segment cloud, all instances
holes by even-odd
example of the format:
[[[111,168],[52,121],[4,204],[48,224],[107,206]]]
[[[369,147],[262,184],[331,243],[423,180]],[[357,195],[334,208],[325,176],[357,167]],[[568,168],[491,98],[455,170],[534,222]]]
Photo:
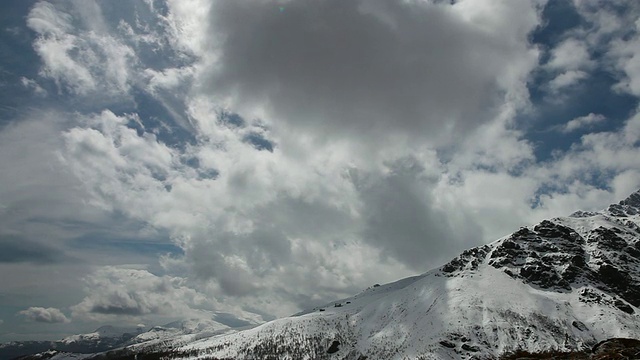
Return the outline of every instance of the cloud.
[[[188,304],[196,304],[203,303],[205,299],[202,294],[183,286],[183,280],[175,277],[158,277],[145,270],[110,267],[102,267],[85,278],[89,295],[78,304],[72,307],[73,316],[88,317],[103,315],[125,315],[130,316],[159,315],[189,316],[192,311]]]
[[[59,309],[55,308],[31,307],[27,309],[19,312],[18,314],[25,316],[26,320],[31,322],[50,323],[66,323],[71,322]]]
[[[640,14],[640,5],[634,1],[623,1],[615,3],[602,2],[595,0],[574,0],[575,7],[583,19],[584,25],[573,32],[573,36],[581,38],[588,47],[590,52],[602,54],[603,59],[602,64],[606,71],[614,70],[614,77],[621,79],[615,86],[616,90],[630,93],[637,96],[640,94],[640,89],[638,57],[638,18]],[[575,49],[576,61],[584,61],[583,50]]]
[[[20,236],[8,234],[0,234],[0,263],[31,262],[37,264],[48,264],[61,261],[66,260],[67,256],[62,250],[55,248],[43,243],[26,239]]]
[[[588,73],[580,70],[571,70],[569,71],[563,72],[550,81],[548,85],[549,90],[554,93],[557,93],[561,90],[575,85],[579,82],[588,78]]]
[[[586,41],[574,38],[567,38],[550,51],[550,57],[545,66],[547,70],[556,73],[555,77],[549,82],[548,87],[552,93],[556,93],[565,88],[573,86],[589,77],[589,72],[593,70],[595,66],[595,62],[591,58],[589,51],[589,47]]]
[[[577,130],[591,127],[596,124],[600,123],[606,120],[606,117],[601,114],[588,113],[590,114],[584,116],[573,119],[567,123],[563,126],[557,127],[558,130],[564,133],[569,133]]]
[[[433,169],[428,169],[416,159],[409,157],[388,165],[388,173],[382,177],[375,173],[370,178],[365,174],[355,183],[362,201],[362,216],[364,223],[363,239],[378,248],[383,249],[382,256],[392,256],[404,263],[413,266],[416,270],[428,267],[430,262],[439,263],[456,254],[454,249],[469,246],[482,238],[482,230],[474,221],[458,222],[450,216],[448,211],[434,206],[436,188],[441,176]]]
[[[567,70],[574,70],[588,68],[592,67],[594,65],[591,59],[588,50],[588,45],[584,42],[574,38],[568,38],[551,50],[550,58],[546,65],[548,67],[552,69]]]
[[[40,86],[36,81],[21,76],[20,80],[21,84],[26,88],[32,90],[35,94],[39,96],[44,97],[48,96],[48,95],[47,91]]]
[[[162,319],[184,319],[217,316],[216,308],[219,304],[208,295],[194,289],[189,284],[186,279],[174,276],[157,276],[144,269],[108,266],[99,268],[84,278],[87,295],[81,302],[71,307],[72,313],[74,319],[105,321],[113,321],[117,319],[124,322],[135,323],[145,319],[155,321]],[[221,316],[231,322],[256,323],[255,316],[241,317],[243,312],[230,306],[219,306],[227,310],[232,310],[236,316]]]
[[[8,238],[3,244],[24,255],[51,261],[61,258],[61,244],[67,240],[81,234],[87,230],[80,224],[90,224],[95,227],[110,216],[92,206],[89,194],[81,187],[82,181],[73,174],[68,172],[60,161],[59,151],[64,145],[59,135],[69,124],[70,115],[60,113],[52,109],[27,111],[23,116],[4,126],[0,132],[0,165],[13,170],[0,173],[0,219],[1,234]],[[4,253],[6,257],[11,257],[11,253]]]
[[[27,26],[37,34],[33,47],[42,60],[41,76],[53,80],[60,91],[66,91],[74,95],[87,95],[91,93],[101,92],[104,97],[122,97],[127,95],[133,82],[132,67],[137,61],[134,51],[120,38],[112,36],[106,31],[101,9],[94,0],[85,2],[63,1],[57,4],[41,1],[36,3],[27,16]],[[73,18],[79,13],[87,21],[79,25]]]
[[[168,232],[185,254],[163,257],[164,270],[180,279],[192,278],[192,285],[218,301],[211,310],[236,301],[243,311],[285,315],[307,305],[358,292],[363,286],[427,270],[461,250],[495,238],[543,216],[573,212],[571,206],[609,200],[611,193],[590,185],[581,167],[567,168],[567,157],[579,157],[583,167],[589,148],[578,148],[548,164],[535,164],[534,148],[513,125],[514,116],[527,104],[526,79],[537,60],[537,51],[524,40],[538,22],[537,8],[526,2],[500,2],[492,13],[485,2],[461,2],[454,5],[340,2],[299,2],[288,5],[285,13],[270,8],[271,3],[230,2],[220,1],[213,4],[208,24],[226,35],[226,43],[213,39],[190,48],[201,57],[197,66],[183,71],[146,71],[153,89],[191,89],[185,101],[196,140],[182,147],[168,146],[158,135],[134,125],[145,121],[135,114],[118,115],[108,110],[80,117],[78,125],[64,131],[61,155],[67,168],[80,179],[96,204]],[[141,294],[122,289],[109,296],[89,297],[75,309],[83,314],[143,316],[170,312],[156,303],[146,305]],[[477,120],[456,118],[468,136],[466,141],[446,141],[444,122],[429,119],[449,119],[455,108],[486,112]],[[540,197],[537,191],[549,181],[537,172],[564,180],[549,197]],[[440,38],[441,33],[451,34],[451,41],[436,52],[418,48]],[[495,91],[497,102],[474,103],[476,94]],[[273,145],[267,152],[246,138],[253,133]],[[433,32],[424,39],[413,38],[412,31]],[[524,19],[520,26],[504,20],[511,15]],[[367,54],[373,57],[371,68],[360,68]],[[560,197],[571,182],[575,197]],[[339,28],[342,41],[331,41]],[[375,35],[357,30],[360,25]],[[408,39],[396,45],[395,37]],[[398,66],[409,58],[416,62]],[[406,90],[404,84],[418,84]]]
[[[617,68],[625,75],[617,85],[617,89],[630,93],[636,96],[640,96],[640,50],[637,49],[640,47],[640,21],[636,21],[634,25],[635,32],[634,36],[629,37],[626,39],[617,39],[612,46],[612,53],[617,56],[616,63]]]
[[[597,82],[602,76],[602,72],[610,73],[616,79],[621,79],[615,87],[618,91],[633,92],[633,82],[634,64],[633,58],[637,43],[636,22],[640,13],[640,7],[636,1],[621,1],[614,4],[595,0],[573,0],[573,6],[581,18],[580,23],[561,34],[555,34],[561,39],[556,43],[552,42],[549,57],[542,69],[548,72],[551,77],[547,87],[550,92],[556,96],[561,94],[562,90],[580,90],[574,86],[579,83],[584,84],[591,76],[595,76]]]
[[[42,70],[42,74],[54,80],[60,86],[66,85],[67,89],[75,93],[81,94],[96,88],[96,82],[88,68],[70,56],[70,52],[75,46],[76,40],[75,36],[68,35],[67,31],[72,30],[71,15],[59,11],[51,4],[47,2],[38,2],[30,12],[27,22],[30,28],[41,35],[39,39],[34,45],[41,58],[46,65]]]
[[[536,158],[537,143],[527,140],[527,127],[515,121],[522,112],[533,111],[528,91],[533,70],[550,71],[551,88],[561,89],[589,79],[591,69],[603,65],[620,72],[626,65],[592,56],[600,41],[578,31],[562,35],[562,41],[551,49],[549,65],[539,64],[539,48],[530,43],[530,34],[539,25],[542,2],[481,0],[448,2],[301,0],[289,2],[282,13],[276,1],[175,0],[134,2],[122,9],[108,2],[38,2],[27,19],[37,36],[35,46],[43,62],[39,83],[47,79],[58,83],[61,92],[48,94],[69,100],[70,112],[43,112],[2,130],[0,134],[0,163],[16,171],[0,173],[1,224],[17,229],[34,229],[33,218],[44,218],[49,225],[27,231],[30,239],[39,239],[51,229],[51,248],[82,233],[64,225],[76,217],[91,225],[107,227],[112,215],[167,235],[183,252],[160,257],[160,267],[102,267],[87,275],[84,299],[71,308],[75,320],[137,322],[171,317],[216,316],[228,323],[255,323],[355,293],[369,286],[431,269],[466,248],[499,238],[522,225],[581,209],[590,210],[615,201],[638,184],[638,116],[630,117],[622,129],[583,134],[577,142],[542,162]],[[566,123],[561,131],[577,131],[602,121],[596,113]],[[602,36],[616,32],[599,17]],[[190,132],[168,137],[176,124]],[[34,258],[47,251],[28,247]],[[152,107],[164,108],[167,112],[149,114]]]
[[[267,119],[319,137],[347,138],[352,142],[361,136],[382,146],[396,134],[426,138],[435,143],[456,138],[492,118],[505,96],[526,98],[523,80],[537,60],[537,49],[527,45],[526,36],[539,22],[536,5],[530,1],[493,2],[460,1],[453,5],[439,3],[390,1],[297,1],[288,3],[286,12],[281,13],[275,1],[254,2],[221,0],[215,2],[211,12],[212,33],[219,34],[209,41],[215,62],[200,83],[215,99],[245,115],[264,114]],[[508,15],[515,21],[504,21]]]

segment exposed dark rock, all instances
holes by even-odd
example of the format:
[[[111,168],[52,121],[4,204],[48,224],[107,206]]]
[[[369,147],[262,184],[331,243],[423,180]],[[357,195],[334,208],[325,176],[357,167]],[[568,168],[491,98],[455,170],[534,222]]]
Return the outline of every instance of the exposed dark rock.
[[[626,214],[624,207],[618,204],[613,204],[615,205],[610,205],[608,209],[607,209],[613,216],[620,217],[625,217],[627,216],[627,212]]]
[[[446,340],[443,340],[439,342],[439,344],[447,348],[455,348],[456,346],[455,344]]]
[[[615,291],[617,291],[621,297],[632,305],[637,307],[640,306],[640,290],[637,283],[635,283],[628,273],[623,273],[611,264],[605,263],[600,266],[598,272],[598,276],[600,281]]]
[[[640,214],[640,191],[638,191],[629,196],[628,198],[619,202],[619,204],[610,205],[607,210],[613,215],[617,217],[625,217]]]
[[[532,231],[525,227],[524,227],[512,234],[511,238],[513,239],[528,240],[534,238],[536,234]]]
[[[443,266],[441,270],[445,273],[450,274],[460,271],[464,270],[475,271],[482,262],[486,256],[489,251],[490,247],[488,246],[483,246],[466,250],[457,257],[452,260],[448,263]]]
[[[512,272],[512,271],[508,269],[503,269],[504,273],[515,279],[516,277],[517,279],[517,275]]]
[[[632,194],[627,198],[619,202],[621,203],[618,204],[625,206],[640,208],[640,191],[636,191],[636,192]]]
[[[515,242],[511,240],[507,240],[502,243],[501,247],[505,249],[513,250],[517,250],[521,249],[520,245],[519,245]]]
[[[571,259],[571,265],[578,267],[584,267],[586,264],[586,260],[584,255],[582,254],[576,254],[578,255],[574,255]]]
[[[572,322],[572,326],[581,331],[587,331],[588,329],[588,327],[583,323],[579,321],[575,320]]]
[[[637,259],[640,259],[640,249],[636,248],[638,247],[638,243],[636,243],[636,247],[629,246],[625,248],[626,252],[633,257]]]
[[[623,338],[614,338],[612,339],[604,340],[597,344],[592,349],[593,359],[638,359],[640,352],[640,340]],[[608,356],[617,355],[621,357],[598,357],[602,355],[610,355]]]
[[[581,302],[588,303],[601,303],[603,299],[602,295],[598,293],[591,289],[582,289],[579,294],[579,299]]]
[[[340,342],[336,340],[334,340],[329,348],[328,347],[327,353],[330,354],[334,353],[338,351],[339,351]]]
[[[476,352],[480,351],[480,348],[468,344],[464,344],[460,347],[464,350],[471,352]]]
[[[515,265],[519,257],[524,258],[522,250],[521,252],[522,247],[512,240],[506,240],[501,244],[495,248],[491,255],[489,263],[492,267],[498,268],[509,265]]]
[[[534,227],[534,231],[541,236],[549,238],[561,238],[566,240],[573,241],[577,240],[576,233],[570,228],[550,222],[552,221],[544,220],[539,224]]]
[[[557,274],[554,268],[538,260],[536,261],[522,266],[519,273],[520,276],[532,283],[540,286],[544,288],[560,287],[561,288],[570,289],[570,285],[567,281]]]
[[[616,307],[625,312],[629,314],[633,314],[634,312],[634,310],[630,305],[623,301],[618,299],[616,299],[614,303]]]
[[[611,229],[609,229],[601,227],[594,229],[588,236],[590,242],[597,242],[601,246],[608,249],[613,250],[618,250],[627,246],[626,241],[616,234],[616,232]]]
[[[577,211],[568,216],[570,217],[577,218],[582,218],[591,217],[597,215],[597,213],[596,212],[586,211]]]

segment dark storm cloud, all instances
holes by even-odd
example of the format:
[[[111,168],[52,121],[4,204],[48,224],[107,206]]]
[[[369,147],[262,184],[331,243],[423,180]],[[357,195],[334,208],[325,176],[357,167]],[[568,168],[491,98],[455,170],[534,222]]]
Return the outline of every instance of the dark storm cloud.
[[[48,264],[60,262],[68,258],[61,250],[30,240],[20,236],[14,235],[0,234],[0,263],[8,263],[29,262],[37,264]]]
[[[142,315],[148,313],[141,307],[137,306],[139,304],[135,304],[136,306],[129,306],[126,304],[114,304],[116,305],[108,304],[97,304],[89,310],[92,312],[100,314],[115,315],[126,315],[133,316]]]
[[[378,135],[391,131],[416,132],[431,139],[439,135],[455,132],[458,136],[477,124],[486,121],[501,90],[496,78],[526,47],[526,42],[514,44],[513,37],[517,37],[518,29],[504,29],[514,34],[499,34],[507,40],[495,38],[464,21],[446,5],[427,4],[422,2],[334,0],[317,1],[307,0],[288,2],[281,13],[276,1],[220,0],[213,7],[212,32],[218,35],[214,45],[221,60],[209,78],[211,90],[219,94],[231,94],[243,105],[265,104],[276,118],[298,126],[314,128],[317,133],[352,135],[362,133]]]

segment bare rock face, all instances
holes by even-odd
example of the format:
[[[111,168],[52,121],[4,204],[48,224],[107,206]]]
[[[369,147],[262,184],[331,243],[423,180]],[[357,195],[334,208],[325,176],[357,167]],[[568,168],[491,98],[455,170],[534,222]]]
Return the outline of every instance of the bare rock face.
[[[571,285],[588,270],[586,262],[585,239],[571,228],[551,221],[546,220],[533,227],[533,229],[523,228],[513,234],[501,243],[497,245],[490,258],[489,265],[502,270],[511,277],[521,279],[533,285],[546,289],[552,289],[571,290]]]
[[[625,217],[640,214],[640,191],[637,191],[629,196],[629,197],[621,201],[617,204],[610,205],[607,210],[614,216],[619,217]]]
[[[613,338],[601,342],[593,347],[591,359],[596,360],[640,359],[640,340],[623,338]]]

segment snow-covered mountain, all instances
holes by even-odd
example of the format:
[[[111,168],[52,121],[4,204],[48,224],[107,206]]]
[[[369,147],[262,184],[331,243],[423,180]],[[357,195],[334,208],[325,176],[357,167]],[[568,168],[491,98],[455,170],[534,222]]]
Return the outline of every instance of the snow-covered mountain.
[[[640,338],[640,191],[600,212],[577,212],[568,217],[554,218],[520,230],[490,244],[467,250],[445,265],[421,275],[370,288],[357,295],[243,331],[197,339],[173,338],[161,344],[142,343],[111,354],[106,358],[119,359],[134,353],[162,353],[173,358],[205,359],[451,359],[494,358],[512,351],[576,350],[590,347],[602,340],[615,337]]]
[[[4,344],[0,344],[0,359],[11,359],[26,355],[38,353],[50,350],[47,356],[54,356],[59,352],[77,354],[64,356],[75,359],[85,358],[90,355],[124,347],[135,348],[137,344],[143,344],[147,348],[154,345],[160,347],[164,345],[167,340],[173,343],[189,343],[205,337],[209,337],[233,331],[230,327],[210,319],[188,319],[150,328],[143,325],[135,327],[118,327],[109,325],[103,326],[90,333],[73,335],[57,341],[41,341],[11,342]],[[49,359],[46,356],[39,358]]]
[[[0,359],[11,359],[20,356],[53,349],[69,352],[84,353],[92,353],[104,351],[127,345],[134,338],[146,330],[142,327],[133,327],[129,328],[123,327],[103,326],[90,333],[73,335],[57,341],[34,341],[12,342],[0,344]]]

